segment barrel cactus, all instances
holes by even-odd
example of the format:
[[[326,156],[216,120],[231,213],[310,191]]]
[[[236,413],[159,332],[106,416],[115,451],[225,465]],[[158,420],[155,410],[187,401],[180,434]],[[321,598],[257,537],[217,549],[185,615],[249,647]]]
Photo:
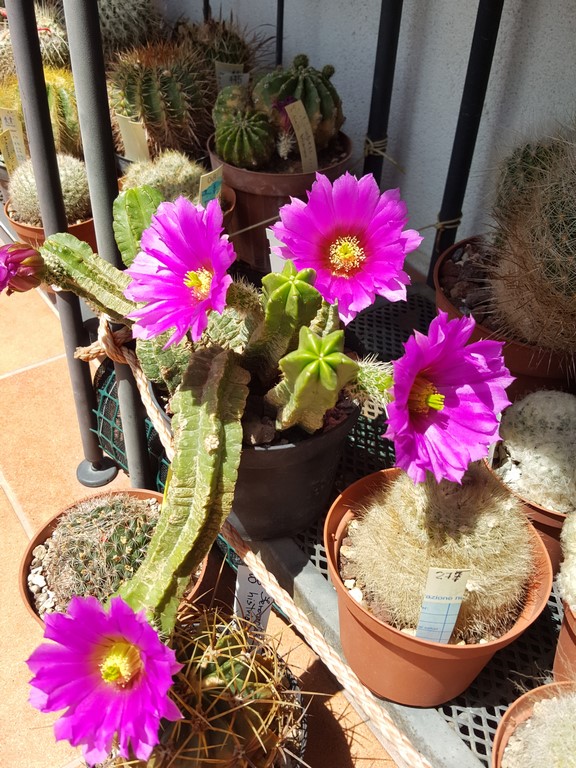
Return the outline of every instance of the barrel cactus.
[[[50,3],[40,2],[35,4],[35,11],[39,42],[44,65],[57,68],[66,67],[70,60],[65,23],[61,9]],[[0,24],[0,80],[11,74],[15,74],[15,69],[9,25],[5,21]]]
[[[110,69],[111,97],[112,106],[117,113],[143,121],[156,154],[163,149],[175,149],[193,154],[204,151],[206,141],[212,130],[211,112],[216,98],[216,83],[214,74],[198,52],[187,46],[163,41],[132,49],[119,55]]]
[[[59,154],[57,159],[64,203],[68,223],[73,224],[91,217],[91,209],[88,182],[85,165],[81,160],[69,155]],[[32,163],[30,159],[18,166],[10,178],[9,187],[10,215],[17,221],[35,226],[42,226],[40,203]]]
[[[153,160],[135,162],[130,165],[123,179],[122,185],[123,189],[133,188],[145,185],[152,187],[160,192],[164,201],[171,201],[181,195],[193,200],[198,196],[201,175],[207,172],[204,167],[192,160],[184,153],[173,150],[167,150],[157,155]]]
[[[273,157],[275,150],[275,132],[266,115],[252,110],[233,112],[230,116],[222,120],[216,128],[215,139],[216,152],[225,162],[238,167],[255,170],[265,167]]]

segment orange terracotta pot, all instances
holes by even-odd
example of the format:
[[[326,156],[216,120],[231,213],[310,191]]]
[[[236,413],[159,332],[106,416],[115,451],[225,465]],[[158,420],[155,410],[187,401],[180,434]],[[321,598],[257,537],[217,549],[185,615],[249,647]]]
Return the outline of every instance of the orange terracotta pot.
[[[208,151],[212,169],[223,167],[223,182],[234,189],[236,193],[236,207],[228,228],[239,260],[243,261],[262,273],[270,272],[269,248],[266,230],[278,216],[279,208],[290,201],[290,197],[296,197],[304,200],[315,179],[315,173],[269,173],[238,168],[225,162],[215,153],[213,135],[208,142]],[[340,136],[344,149],[344,157],[328,167],[319,170],[332,181],[345,172],[349,165],[352,148],[351,140],[342,132]]]
[[[374,616],[352,598],[342,582],[339,572],[339,550],[349,524],[355,517],[354,509],[360,508],[374,491],[397,476],[400,469],[387,469],[370,475],[349,486],[336,500],[328,512],[324,532],[324,539],[330,576],[338,597],[341,644],[347,661],[363,683],[376,695],[409,706],[433,707],[449,700],[463,692],[483,669],[497,651],[511,643],[535,621],[546,605],[552,586],[552,570],[545,548],[536,532],[532,528],[535,559],[535,570],[524,607],[514,626],[499,638],[482,644],[452,645],[425,640],[402,633]]]
[[[576,382],[569,374],[572,359],[538,347],[508,339],[477,323],[470,340],[491,339],[503,342],[503,353],[506,365],[516,379],[507,390],[509,398],[514,402],[529,392],[544,389],[556,389],[574,391]],[[454,252],[470,243],[481,242],[481,237],[459,241],[442,253],[435,264],[433,276],[437,309],[447,312],[450,319],[464,316],[445,295],[441,285],[441,276],[444,265]]]
[[[33,557],[33,552],[36,547],[46,541],[54,531],[60,518],[66,510],[62,510],[55,515],[37,531],[30,541],[22,557],[19,568],[19,591],[22,599],[31,616],[44,628],[44,622],[37,612],[33,595],[30,591],[28,584],[28,577]],[[104,492],[76,501],[74,505],[85,501],[96,496],[129,494],[139,499],[155,499],[160,505],[162,501],[162,494],[151,490],[130,488],[126,490],[119,490]],[[191,591],[186,597],[187,601],[192,601],[195,596],[201,595],[206,586],[203,581],[207,565],[206,558],[201,567],[201,571]]]
[[[576,615],[567,603],[563,603],[564,613],[556,649],[553,666],[553,676],[555,682],[565,682],[567,681],[576,683]]]
[[[496,768],[501,768],[503,755],[509,740],[516,728],[531,717],[535,703],[564,694],[569,693],[576,690],[576,684],[568,682],[560,683],[554,683],[540,686],[526,693],[511,704],[504,714],[499,724],[493,742],[491,767]]]
[[[18,241],[26,243],[36,248],[43,244],[45,240],[45,234],[43,228],[34,226],[17,221],[12,218],[10,214],[10,201],[8,200],[4,206],[4,212],[9,221]],[[97,252],[96,238],[93,219],[91,218],[84,221],[74,224],[69,225],[67,231],[82,241],[87,242],[91,247],[93,252]]]

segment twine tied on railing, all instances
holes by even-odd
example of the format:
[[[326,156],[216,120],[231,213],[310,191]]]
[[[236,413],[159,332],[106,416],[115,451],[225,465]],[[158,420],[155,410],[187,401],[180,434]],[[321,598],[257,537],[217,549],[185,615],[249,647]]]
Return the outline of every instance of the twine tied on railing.
[[[321,632],[313,626],[304,612],[295,603],[289,594],[282,588],[273,574],[268,571],[259,555],[253,551],[229,523],[225,522],[221,530],[222,536],[259,580],[278,606],[330,671],[339,681],[352,700],[357,702],[362,710],[382,735],[382,743],[399,768],[433,768],[430,764],[414,747],[408,739],[397,727],[388,713],[327,642]],[[151,395],[148,381],[144,375],[134,352],[125,346],[131,338],[131,331],[127,328],[112,330],[109,317],[102,316],[99,323],[98,340],[87,347],[76,349],[75,357],[87,361],[105,355],[117,363],[128,364],[133,374],[144,405],[151,421],[158,434],[169,460],[173,457],[172,435]]]

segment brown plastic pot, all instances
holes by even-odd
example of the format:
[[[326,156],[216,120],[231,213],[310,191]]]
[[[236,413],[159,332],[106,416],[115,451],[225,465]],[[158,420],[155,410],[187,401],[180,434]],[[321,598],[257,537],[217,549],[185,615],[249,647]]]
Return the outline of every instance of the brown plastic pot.
[[[576,683],[576,616],[568,604],[564,602],[563,606],[564,612],[563,619],[560,630],[553,665],[553,676],[555,682],[571,682]]]
[[[438,706],[463,692],[483,669],[497,651],[511,643],[535,621],[546,605],[552,586],[552,570],[544,545],[535,531],[531,528],[535,562],[534,573],[523,609],[513,627],[499,638],[482,644],[452,645],[425,640],[402,633],[374,616],[351,597],[339,574],[339,550],[349,524],[355,517],[354,509],[359,509],[374,492],[397,476],[400,469],[387,469],[367,476],[348,487],[336,500],[328,512],[324,530],[324,539],[330,576],[338,597],[341,644],[347,661],[363,683],[376,695],[404,705],[427,707]]]
[[[8,200],[4,206],[4,211],[6,216],[9,220],[10,226],[14,231],[17,241],[26,243],[36,248],[43,244],[45,240],[45,234],[43,228],[19,222],[13,219],[10,214],[10,201]],[[91,218],[75,224],[69,224],[67,231],[82,241],[87,242],[91,247],[94,252],[97,252],[97,245],[93,219]]]
[[[531,717],[535,703],[562,695],[576,690],[576,684],[569,682],[556,682],[540,686],[526,693],[512,703],[503,716],[497,728],[493,743],[491,768],[501,768],[504,752],[511,736],[515,729]]]
[[[28,587],[28,577],[33,557],[33,551],[38,545],[42,544],[50,537],[57,525],[60,518],[69,507],[57,513],[42,526],[31,539],[21,559],[19,569],[19,591],[22,599],[31,616],[44,628],[44,622],[37,612],[35,606],[34,598]],[[151,490],[130,488],[125,490],[117,490],[96,494],[74,502],[74,506],[91,498],[104,495],[115,495],[128,494],[139,499],[155,499],[160,505],[162,501],[162,494]],[[200,595],[205,586],[203,580],[206,570],[206,558],[201,567],[201,571],[191,591],[185,598],[189,601],[193,600],[195,596]]]
[[[304,200],[315,179],[315,173],[269,173],[238,168],[223,161],[216,153],[214,147],[214,136],[208,140],[208,150],[212,169],[223,167],[223,182],[236,191],[236,206],[228,228],[238,259],[245,262],[255,269],[263,273],[270,272],[269,248],[266,230],[277,217],[280,207],[290,201],[290,197],[296,197]],[[351,141],[344,133],[339,134],[345,149],[345,156],[337,162],[319,170],[332,181],[339,177],[348,168],[352,149]]]
[[[529,392],[545,389],[553,389],[573,391],[576,383],[570,376],[569,372],[572,359],[539,347],[511,340],[480,324],[476,324],[470,340],[490,339],[503,342],[503,354],[506,365],[516,380],[507,388],[507,393],[512,402],[520,399]],[[477,237],[457,242],[440,255],[435,265],[433,275],[436,304],[437,308],[447,313],[450,319],[462,317],[462,313],[456,308],[446,296],[441,286],[441,276],[444,265],[454,252],[470,243],[479,243],[483,238]]]

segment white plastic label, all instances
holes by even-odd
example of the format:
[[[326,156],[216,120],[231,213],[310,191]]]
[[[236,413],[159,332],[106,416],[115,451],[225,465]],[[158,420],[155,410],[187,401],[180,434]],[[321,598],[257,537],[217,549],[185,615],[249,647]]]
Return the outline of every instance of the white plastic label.
[[[235,592],[234,613],[256,625],[264,633],[268,623],[269,616],[273,601],[260,582],[242,561],[238,566]]]
[[[269,259],[270,257],[271,272],[281,273],[286,264],[286,260],[272,251],[271,248],[283,245],[274,235],[272,229],[266,227],[266,234],[270,248]]]
[[[249,82],[249,73],[243,73],[243,65],[239,64],[233,64],[219,61],[215,61],[215,70],[218,90],[221,90],[225,87],[231,85],[241,85],[248,86]]]
[[[120,132],[126,159],[133,161],[144,161],[150,159],[150,157],[145,126],[141,121],[137,121],[122,115],[116,114],[116,118]]]
[[[424,597],[416,633],[416,637],[442,643],[448,643],[458,616],[464,594],[470,569],[451,569],[430,567],[428,573]]]

